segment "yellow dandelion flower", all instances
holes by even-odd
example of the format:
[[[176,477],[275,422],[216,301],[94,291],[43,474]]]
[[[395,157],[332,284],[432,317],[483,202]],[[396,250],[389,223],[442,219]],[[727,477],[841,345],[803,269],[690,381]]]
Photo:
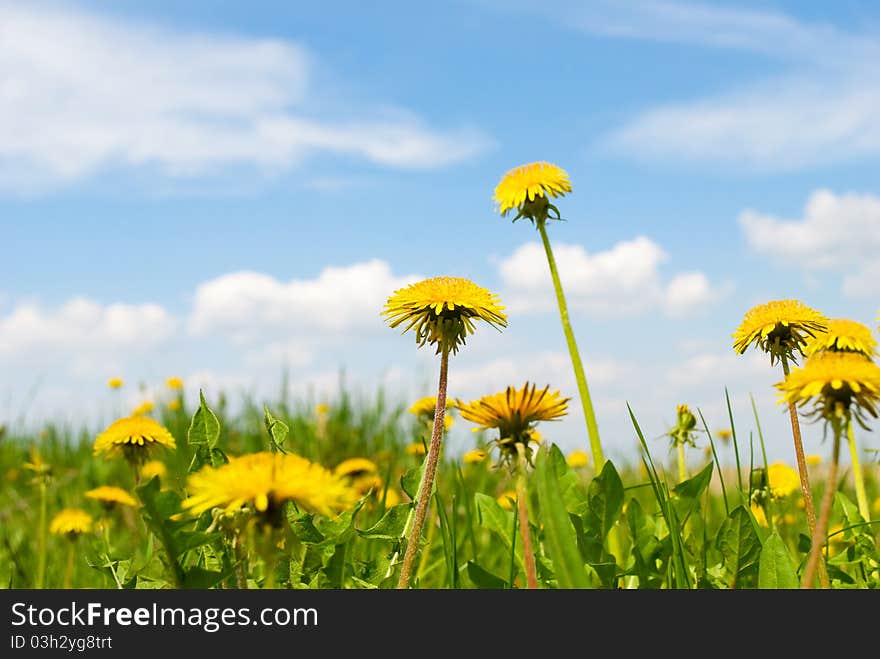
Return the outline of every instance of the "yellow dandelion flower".
[[[151,401],[144,401],[133,409],[131,415],[134,416],[142,416],[150,413],[154,408],[154,403]]]
[[[464,344],[467,336],[475,331],[475,320],[482,320],[499,330],[507,325],[507,318],[498,296],[465,278],[442,276],[421,281],[396,291],[388,299],[382,312],[392,329],[405,324],[403,332],[413,329],[417,343],[420,347],[429,344],[436,345],[438,354],[445,350],[456,353],[459,347]]]
[[[769,524],[766,515],[762,506],[753,503],[750,507],[753,514],[758,524],[763,527],[769,527]]]
[[[367,458],[356,457],[347,459],[337,465],[333,471],[338,476],[348,476],[355,477],[370,473],[378,473],[378,468],[376,464]]]
[[[815,454],[811,454],[804,457],[807,465],[812,466],[819,466],[822,462],[822,456]]]
[[[784,462],[776,462],[768,465],[767,476],[771,497],[776,498],[783,498],[800,489],[800,480],[797,471]]]
[[[496,500],[503,509],[508,510],[512,510],[516,501],[517,495],[515,490],[507,490],[497,496]]]
[[[167,476],[167,468],[165,464],[158,460],[152,460],[144,463],[141,468],[140,472],[142,478],[148,481],[154,477],[158,477],[164,480]]]
[[[65,508],[56,514],[50,522],[49,530],[52,534],[63,535],[71,539],[74,539],[81,534],[91,532],[93,520],[91,516],[84,510],[77,508]]]
[[[511,438],[515,441],[528,441],[533,436],[523,437],[527,432],[532,430],[531,424],[540,421],[557,421],[566,414],[569,398],[563,398],[558,391],[549,392],[549,384],[539,391],[534,384],[526,382],[523,388],[508,387],[505,391],[485,396],[469,403],[456,400],[456,406],[463,418],[478,425],[480,429],[499,429],[501,439]]]
[[[402,498],[400,493],[395,489],[389,487],[384,493],[385,500],[384,502],[386,508],[390,508],[401,503],[402,503]],[[381,497],[383,493],[380,488],[378,495]]]
[[[138,502],[128,492],[121,488],[113,486],[101,486],[90,490],[85,493],[85,497],[96,500],[108,506],[119,504],[131,506],[137,506]]]
[[[316,416],[321,417],[325,416],[329,413],[330,409],[329,405],[325,403],[321,403],[316,405],[314,411]]]
[[[566,170],[547,162],[533,162],[509,170],[502,178],[495,190],[494,197],[499,213],[504,216],[513,209],[518,209],[518,214],[513,220],[525,217],[535,220],[546,219],[549,202],[549,197],[560,197],[573,190]]]
[[[471,464],[483,462],[489,454],[485,450],[481,449],[474,449],[468,451],[464,453],[462,457],[462,461],[466,464]]]
[[[861,323],[847,319],[836,318],[828,320],[827,329],[824,333],[818,334],[807,342],[804,351],[807,357],[822,350],[858,353],[870,359],[878,355],[877,347],[878,343],[869,328]]]
[[[567,464],[573,468],[581,468],[589,465],[589,457],[587,453],[580,449],[576,449],[569,453],[567,457]]]
[[[111,389],[117,389],[121,388],[124,384],[124,380],[118,377],[112,377],[107,382],[107,386]]]
[[[180,410],[182,406],[180,399],[171,399],[167,404],[168,410],[174,412]]]
[[[873,362],[856,353],[823,351],[808,358],[803,367],[793,369],[785,379],[775,385],[779,392],[779,402],[802,407],[813,404],[811,415],[833,424],[853,419],[867,429],[865,422],[866,415],[877,418],[880,399],[880,368]]]
[[[178,390],[183,388],[184,384],[183,380],[179,377],[175,376],[171,376],[166,381],[166,385],[168,388]]]
[[[797,300],[785,299],[772,301],[752,308],[745,315],[741,324],[733,335],[735,352],[743,354],[752,344],[771,356],[771,366],[778,359],[796,360],[796,354],[802,354],[809,339],[827,330],[827,320],[825,316]]]
[[[168,430],[150,417],[134,415],[116,420],[101,433],[97,437],[94,443],[93,452],[95,456],[103,454],[107,457],[114,457],[122,453],[127,459],[137,462],[143,462],[150,451],[157,448],[176,449],[175,439]]]
[[[219,467],[205,467],[188,477],[189,497],[181,504],[195,515],[216,507],[231,513],[245,506],[251,506],[259,512],[279,514],[285,502],[291,501],[301,508],[328,516],[334,515],[355,504],[359,495],[345,480],[320,465],[293,454],[261,452],[232,458],[229,462]]]

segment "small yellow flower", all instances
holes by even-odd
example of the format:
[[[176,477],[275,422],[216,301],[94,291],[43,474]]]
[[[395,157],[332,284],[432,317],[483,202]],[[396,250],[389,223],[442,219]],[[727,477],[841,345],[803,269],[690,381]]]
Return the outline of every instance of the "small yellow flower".
[[[575,449],[567,455],[567,464],[573,468],[581,468],[589,465],[589,457],[587,453],[579,449]]]
[[[437,400],[437,396],[428,396],[417,401],[407,410],[412,414],[429,425],[433,424]],[[444,414],[444,429],[449,430],[454,421],[450,413],[455,407],[454,402],[448,399],[446,400],[446,410]]]
[[[171,399],[167,404],[168,410],[174,412],[180,410],[182,406],[180,399]]]
[[[140,471],[141,477],[147,481],[151,480],[154,477],[159,477],[160,480],[167,478],[167,467],[162,461],[156,460],[151,460],[143,464]]]
[[[445,350],[454,353],[464,344],[467,336],[475,332],[475,320],[481,320],[499,330],[507,325],[507,318],[498,296],[465,278],[441,276],[420,281],[395,291],[388,299],[382,313],[392,329],[405,324],[403,332],[413,329],[418,347],[428,344],[436,345],[437,355]]]
[[[395,489],[391,487],[384,491],[385,501],[385,507],[390,508],[401,503],[402,499],[401,494]],[[377,495],[381,497],[383,493],[383,489],[380,489]]]
[[[349,482],[350,486],[357,490],[360,495],[364,495],[372,489],[374,494],[380,491],[383,485],[383,481],[379,475],[377,465],[368,459],[364,458],[350,458],[345,460],[335,467],[333,471],[335,475],[345,479]]]
[[[216,507],[228,512],[234,512],[245,506],[251,506],[261,513],[280,514],[284,502],[292,501],[301,508],[328,516],[334,515],[355,504],[359,495],[345,480],[319,465],[294,454],[264,452],[230,458],[230,462],[219,467],[205,467],[188,477],[189,497],[181,504],[195,515]]]
[[[81,534],[91,532],[93,520],[91,516],[84,510],[77,508],[65,508],[56,514],[50,523],[49,530],[52,534],[63,535],[73,540]]]
[[[496,499],[499,504],[503,509],[508,510],[512,510],[516,501],[517,495],[515,490],[507,490],[498,495]]]
[[[117,389],[121,388],[124,384],[124,382],[121,378],[117,377],[112,377],[107,382],[107,386],[111,389]]]
[[[805,460],[808,466],[819,466],[822,462],[822,457],[817,454],[811,454],[805,456]]]
[[[495,190],[494,200],[502,217],[515,208],[519,212],[514,220],[524,217],[539,221],[547,218],[547,211],[550,206],[548,197],[560,197],[573,190],[566,170],[547,162],[533,162],[509,170],[502,178]]]
[[[101,486],[90,490],[85,493],[85,497],[96,500],[109,507],[116,504],[132,506],[137,506],[138,503],[128,492],[121,488],[113,486]]]
[[[106,457],[113,457],[121,453],[128,459],[135,459],[135,462],[142,462],[150,451],[155,448],[175,449],[176,445],[174,438],[169,431],[150,417],[134,415],[116,420],[101,433],[97,437],[94,443],[93,451],[94,455],[105,454]]]
[[[743,354],[752,344],[770,355],[771,365],[775,364],[776,360],[784,358],[795,361],[798,354],[803,354],[803,350],[809,339],[827,330],[827,317],[797,300],[784,299],[772,301],[752,308],[745,315],[742,322],[733,335],[735,352]]]
[[[413,442],[406,447],[406,453],[410,455],[418,456],[422,456],[426,455],[427,450],[423,442]]]
[[[878,355],[877,348],[878,343],[868,327],[855,321],[837,318],[828,320],[826,331],[817,335],[806,343],[804,352],[808,356],[824,350],[830,351],[851,352],[860,354],[871,360]]]
[[[719,440],[726,441],[730,441],[734,435],[730,429],[723,429],[716,432],[716,436]]]
[[[481,449],[474,449],[464,453],[462,459],[465,464],[471,464],[483,462],[489,454],[485,450]]]
[[[154,408],[154,403],[151,401],[144,401],[135,407],[131,414],[133,416],[142,416],[150,413]]]
[[[880,368],[873,362],[856,353],[822,351],[808,358],[803,367],[793,369],[785,379],[775,385],[779,392],[779,402],[803,407],[812,403],[813,408],[810,414],[833,424],[853,419],[866,428],[865,419],[866,414],[877,419],[880,400]]]
[[[169,377],[166,381],[166,385],[168,388],[178,390],[183,388],[184,384],[183,380],[180,377],[175,376]]]
[[[800,479],[796,470],[783,462],[776,462],[769,465],[767,475],[771,498],[783,498],[800,489]]]
[[[316,405],[314,410],[317,417],[323,417],[327,415],[330,410],[330,406],[325,403],[321,403]]]

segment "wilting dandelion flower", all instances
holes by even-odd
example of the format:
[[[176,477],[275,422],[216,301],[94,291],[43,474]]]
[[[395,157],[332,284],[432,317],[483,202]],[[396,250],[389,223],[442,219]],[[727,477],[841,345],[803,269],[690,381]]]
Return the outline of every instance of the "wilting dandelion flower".
[[[321,466],[297,455],[268,452],[261,452],[230,458],[229,462],[219,467],[205,467],[189,476],[188,483],[189,497],[181,504],[195,515],[216,507],[231,513],[246,506],[251,507],[276,524],[280,518],[283,504],[291,502],[308,511],[332,516],[354,505],[358,498],[357,492],[343,479]]]
[[[166,381],[166,386],[171,389],[178,390],[183,388],[184,384],[183,380],[179,377],[175,376],[171,376]]]
[[[676,409],[676,423],[666,434],[670,439],[673,447],[677,452],[677,458],[680,482],[686,480],[687,474],[685,455],[685,445],[696,446],[695,440],[696,432],[696,418],[689,408],[686,404],[679,404]]]
[[[412,514],[412,525],[405,523],[406,548],[397,588],[408,588],[428,505],[431,495],[442,443],[442,432],[446,414],[446,396],[449,357],[465,344],[467,336],[475,332],[476,321],[482,321],[499,330],[507,325],[507,318],[498,296],[465,278],[442,276],[420,281],[395,291],[388,299],[381,313],[393,329],[403,325],[403,333],[413,329],[418,347],[433,345],[441,358],[438,393],[432,426],[431,442],[426,456],[424,473],[418,489],[416,507]]]
[[[52,534],[65,536],[70,539],[74,539],[81,534],[90,532],[92,528],[93,520],[91,516],[84,510],[77,508],[65,508],[56,514],[53,518],[50,524],[49,529]]]
[[[770,355],[771,365],[783,358],[789,361],[796,361],[797,355],[802,355],[808,340],[826,331],[828,320],[824,315],[797,300],[785,299],[773,301],[753,307],[745,315],[740,325],[733,335],[735,351],[742,355],[752,345]]]
[[[826,428],[831,427],[834,435],[832,455],[820,517],[812,534],[812,544],[802,582],[805,587],[813,587],[813,576],[819,561],[832,506],[833,496],[836,486],[840,442],[842,434],[850,429],[853,419],[866,429],[865,421],[868,416],[877,418],[880,401],[880,368],[872,361],[859,354],[848,352],[835,352],[821,351],[808,358],[804,366],[791,371],[782,382],[776,384],[780,402],[794,406],[810,408],[809,415],[815,420],[824,420]]]
[[[160,480],[166,478],[167,474],[167,467],[162,461],[156,460],[151,460],[146,462],[141,466],[140,473],[142,478],[149,480],[155,477],[159,477]]]
[[[335,475],[348,481],[350,485],[362,496],[371,490],[375,493],[381,493],[383,482],[379,474],[377,465],[369,459],[357,457],[347,459],[336,466],[333,471]]]
[[[877,348],[878,342],[868,327],[861,323],[847,319],[837,318],[828,320],[826,331],[807,341],[804,352],[808,356],[821,351],[844,352],[851,352],[860,354],[869,359],[873,358],[878,355]]]
[[[569,453],[567,457],[567,464],[573,468],[579,468],[589,466],[589,457],[587,453],[579,449],[576,449]]]
[[[104,505],[108,509],[118,505],[137,506],[137,501],[124,489],[114,486],[101,486],[85,492],[85,497],[98,501]]]
[[[473,464],[483,462],[489,454],[485,450],[481,449],[474,449],[468,451],[463,454],[462,459],[463,463],[468,464]]]
[[[121,388],[124,384],[124,380],[118,377],[115,377],[108,379],[107,384],[108,388],[113,389],[117,389]]]
[[[93,450],[94,455],[103,455],[108,458],[121,455],[136,469],[148,458],[149,454],[158,449],[176,449],[175,439],[167,429],[151,418],[144,416],[133,415],[116,420],[101,433],[97,437],[94,443]]]
[[[446,350],[456,353],[467,337],[475,331],[475,320],[481,320],[498,329],[506,326],[507,318],[498,296],[465,278],[442,276],[420,281],[398,290],[389,298],[382,312],[392,329],[404,324],[404,332],[413,330],[419,347],[427,344],[434,345],[438,354]]]

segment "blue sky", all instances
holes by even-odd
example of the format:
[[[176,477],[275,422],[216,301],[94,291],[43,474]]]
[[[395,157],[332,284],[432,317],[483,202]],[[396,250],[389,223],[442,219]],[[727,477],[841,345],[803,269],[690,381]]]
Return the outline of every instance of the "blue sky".
[[[529,380],[573,396],[571,415],[544,432],[566,450],[587,446],[573,378],[537,234],[530,225],[499,218],[492,201],[493,188],[508,168],[543,159],[567,169],[575,189],[558,204],[566,220],[550,228],[608,455],[635,459],[634,435],[625,409],[628,401],[650,437],[664,433],[681,401],[703,410],[712,428],[726,428],[724,386],[730,391],[740,432],[753,431],[748,395],[755,395],[771,458],[793,460],[785,418],[771,387],[781,376],[758,354],[734,355],[729,337],[749,307],[772,299],[798,298],[832,317],[848,317],[876,328],[880,302],[880,124],[880,10],[866,2],[521,1],[254,3],[98,1],[10,3],[0,0],[0,220],[4,246],[0,269],[0,424],[62,418],[96,427],[145,398],[161,398],[165,377],[181,375],[192,398],[201,388],[272,399],[285,365],[297,391],[332,400],[341,368],[352,386],[367,393],[380,384],[406,400],[430,393],[436,377],[435,356],[384,326],[378,312],[391,291],[417,278],[446,274],[465,276],[503,296],[511,321],[503,334],[483,327],[451,364],[450,395],[471,398]],[[806,449],[826,453],[819,428],[808,429]],[[459,422],[450,438],[460,448],[474,441]],[[128,382],[120,392],[107,392],[104,381],[119,374]]]

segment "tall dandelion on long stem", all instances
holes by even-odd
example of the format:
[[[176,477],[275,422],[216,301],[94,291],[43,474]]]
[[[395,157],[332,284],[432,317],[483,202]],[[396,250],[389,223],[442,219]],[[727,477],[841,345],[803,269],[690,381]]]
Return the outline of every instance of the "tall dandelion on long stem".
[[[742,354],[753,345],[770,356],[770,364],[781,363],[784,376],[788,377],[790,370],[789,362],[797,363],[797,356],[803,356],[805,346],[810,339],[827,330],[827,320],[825,316],[797,300],[782,299],[755,306],[746,313],[740,325],[733,335],[735,352]],[[789,403],[789,415],[805,510],[811,537],[816,533],[816,516],[803,447],[801,433],[795,404]],[[825,588],[829,585],[827,570],[823,562],[819,567],[820,580]]]
[[[406,546],[397,588],[408,588],[432,491],[439,458],[446,407],[449,354],[455,354],[464,343],[468,335],[475,331],[475,320],[481,320],[498,329],[506,326],[507,318],[498,296],[464,278],[441,276],[417,282],[394,292],[388,299],[382,313],[391,328],[403,327],[403,332],[414,331],[417,346],[433,345],[440,356],[440,371],[431,440],[425,462],[425,470],[417,492],[412,526],[404,539]]]
[[[854,421],[867,431],[866,416],[877,418],[880,401],[880,366],[858,354],[839,352],[822,352],[811,356],[803,367],[792,371],[782,382],[775,384],[780,391],[780,402],[800,407],[811,406],[809,414],[814,420],[823,420],[833,433],[833,449],[819,516],[801,583],[802,588],[813,588],[815,575],[826,540],[830,515],[835,492],[841,439]]]
[[[478,425],[477,430],[493,429],[498,431],[498,436],[489,446],[496,445],[501,453],[500,464],[506,464],[515,475],[517,511],[522,542],[527,585],[530,590],[538,588],[536,568],[529,527],[527,491],[527,467],[532,461],[532,450],[530,444],[536,442],[537,434],[534,428],[537,422],[559,420],[566,414],[569,398],[563,398],[558,391],[550,392],[549,385],[540,390],[528,382],[521,388],[508,387],[505,391],[486,396],[469,403],[456,401],[461,417]]]
[[[878,355],[877,348],[878,343],[867,326],[849,319],[830,319],[826,332],[817,336],[806,345],[805,352],[808,356],[825,352],[841,352],[859,355],[870,361]],[[864,478],[852,424],[847,426],[847,439],[852,468],[853,479],[859,512],[865,521],[871,521],[870,512]]]
[[[542,239],[557,300],[561,322],[569,351],[581,401],[595,469],[601,470],[605,460],[599,435],[598,427],[582,362],[569,318],[568,308],[553,253],[546,230],[546,222],[550,219],[561,220],[558,208],[549,201],[549,197],[559,197],[573,190],[567,172],[558,166],[545,162],[534,162],[509,170],[496,187],[494,197],[501,215],[505,216],[512,210],[518,211],[512,222],[522,218],[529,219],[537,229]]]

